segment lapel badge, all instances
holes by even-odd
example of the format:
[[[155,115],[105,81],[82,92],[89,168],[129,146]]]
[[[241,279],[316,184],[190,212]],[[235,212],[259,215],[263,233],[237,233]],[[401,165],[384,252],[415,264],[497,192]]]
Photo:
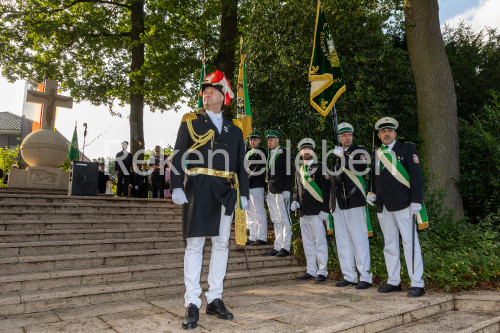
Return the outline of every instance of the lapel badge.
[[[224,130],[227,134],[228,131],[228,127],[226,126],[224,126]]]

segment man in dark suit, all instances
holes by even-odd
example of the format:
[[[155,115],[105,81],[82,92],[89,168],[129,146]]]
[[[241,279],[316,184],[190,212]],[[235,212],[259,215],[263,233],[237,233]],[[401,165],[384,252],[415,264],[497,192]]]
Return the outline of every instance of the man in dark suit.
[[[334,152],[335,156],[334,161],[338,174],[332,177],[331,205],[333,213],[335,234],[338,256],[344,280],[336,284],[337,287],[344,287],[355,284],[356,289],[366,289],[372,286],[372,273],[370,273],[370,255],[366,211],[366,192],[364,180],[362,176],[367,173],[367,160],[368,152],[362,147],[353,144],[353,135],[354,129],[351,124],[344,122],[338,125],[339,138],[341,147],[335,147]],[[360,275],[358,285],[358,275],[356,268]],[[364,160],[365,164],[361,164]]]
[[[250,148],[247,148],[246,158],[248,159],[249,183],[249,204],[246,213],[247,227],[250,232],[249,239],[246,245],[258,246],[267,244],[267,214],[264,205],[266,152],[264,148],[260,146],[261,138],[261,133],[254,129],[249,138]]]
[[[165,178],[164,171],[165,167],[164,156],[161,151],[161,147],[157,145],[155,148],[155,155],[150,157],[149,164],[151,169],[153,170],[151,175],[152,193],[152,198],[164,198],[164,192]]]
[[[119,197],[128,196],[128,190],[130,182],[130,175],[129,171],[132,165],[132,155],[127,151],[128,145],[128,141],[121,142],[122,150],[116,154],[115,163],[115,173],[117,176],[117,190],[116,195]]]
[[[274,225],[275,236],[274,249],[270,252],[266,253],[267,256],[273,256],[284,257],[290,255],[291,239],[292,235],[291,222],[289,214],[290,202],[290,196],[293,182],[292,167],[290,156],[290,152],[286,149],[280,146],[280,133],[274,130],[267,130],[265,133],[269,149],[266,167],[267,193],[266,199],[270,214],[271,219]]]
[[[99,164],[98,175],[98,193],[106,193],[106,186],[109,179],[110,181],[110,176],[105,170],[105,164],[104,162],[100,162]]]
[[[244,166],[245,147],[240,123],[221,116],[224,100],[227,106],[233,96],[229,83],[222,72],[216,71],[205,78],[202,84],[204,114],[189,113],[184,116],[180,126],[174,149],[171,172],[172,202],[183,205],[183,236],[187,242],[184,260],[184,278],[186,289],[185,297],[186,314],[182,324],[183,329],[191,329],[197,326],[201,301],[200,277],[203,258],[203,248],[206,236],[211,236],[212,244],[212,251],[208,277],[209,288],[205,295],[208,303],[206,313],[222,319],[232,320],[233,316],[222,302],[223,281],[226,273],[232,217],[240,195],[242,208],[246,210],[248,203],[248,175]],[[186,174],[188,175],[187,182],[184,184]]]
[[[413,217],[417,215],[422,208],[423,192],[423,186],[422,177],[417,150],[413,144],[400,142],[395,140],[397,133],[398,123],[394,118],[384,117],[375,124],[375,128],[378,132],[378,136],[383,145],[373,153],[370,179],[370,193],[367,198],[369,204],[377,203],[377,214],[385,240],[384,254],[389,277],[388,282],[384,287],[378,289],[379,292],[386,293],[396,291],[401,291],[399,235],[401,235],[406,263],[411,281],[411,286],[408,296],[417,297],[424,295],[423,266],[421,251],[416,230],[414,237],[415,241],[414,250],[414,270],[412,270],[412,238],[414,230],[413,225]]]
[[[148,186],[149,174],[147,168],[147,163],[142,163],[141,168],[136,172],[136,176],[135,183],[137,187],[137,197],[142,198],[148,198]]]
[[[295,186],[291,208],[292,212],[300,209],[300,224],[303,246],[307,264],[307,271],[305,275],[297,278],[299,280],[306,280],[314,278],[316,282],[321,282],[325,281],[327,275],[328,251],[325,226],[324,221],[329,219],[329,208],[330,182],[323,170],[321,164],[318,164],[314,154],[315,142],[311,139],[307,138],[302,140],[299,144],[300,153],[303,159],[303,163],[295,175]]]

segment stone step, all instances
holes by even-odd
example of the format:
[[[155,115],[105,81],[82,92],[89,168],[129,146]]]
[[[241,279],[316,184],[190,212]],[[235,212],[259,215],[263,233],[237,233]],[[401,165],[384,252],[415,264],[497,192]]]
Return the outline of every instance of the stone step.
[[[14,292],[4,294],[0,301],[0,316],[38,312],[70,307],[83,306],[117,301],[121,300],[170,295],[181,295],[184,291],[184,283],[182,275],[173,279],[161,278],[157,279],[121,282],[113,282],[101,284],[53,288],[42,290]],[[227,272],[224,284],[225,288],[287,280],[294,277],[298,273],[304,271],[303,267],[285,267],[281,268],[269,268],[252,271],[246,271]],[[207,272],[201,278],[202,283],[206,284]]]
[[[77,208],[71,211],[58,211],[48,212],[41,210],[36,210],[13,212],[9,211],[3,212],[0,218],[0,222],[9,220],[30,219],[30,220],[37,219],[46,219],[49,215],[52,220],[64,220],[95,219],[100,218],[102,221],[118,219],[123,219],[126,217],[142,220],[147,217],[148,219],[155,220],[169,220],[176,216],[180,216],[180,214],[176,212],[156,212],[148,213],[133,211],[123,211],[117,210],[113,212],[100,212],[96,210],[83,211]]]
[[[183,259],[184,253],[184,247],[177,248],[138,250],[104,251],[85,253],[75,253],[19,256],[0,257],[0,272],[5,273],[43,271],[47,271],[72,268],[91,267],[98,267],[106,265],[121,265],[145,263],[158,263],[179,260]],[[259,256],[269,251],[274,247],[271,245],[266,245],[257,247],[247,247],[249,256]],[[244,248],[240,246],[230,244],[230,248],[229,257],[241,257],[245,256]],[[204,257],[209,259],[211,248],[210,241],[205,246]]]
[[[181,235],[182,231],[180,226],[163,228],[154,227],[150,228],[127,228],[125,224],[121,230],[118,224],[117,228],[102,229],[98,228],[94,229],[83,229],[39,230],[26,230],[0,231],[0,243],[4,244],[16,242],[34,242],[57,241],[84,240],[120,239],[163,237],[168,238]]]
[[[179,259],[171,262],[137,264],[129,265],[113,265],[91,268],[86,268],[64,269],[51,271],[37,272],[28,272],[5,274],[0,275],[0,299],[2,294],[14,291],[25,291],[45,289],[66,286],[77,286],[91,284],[158,278],[171,278],[183,275],[183,259]],[[248,265],[245,257],[233,257],[229,258],[227,268],[228,272],[234,272],[240,270],[255,270],[274,267],[297,266],[298,264],[297,260],[292,256],[281,258],[261,256],[251,256],[248,261]],[[203,261],[204,270],[208,267],[210,261],[208,258]]]
[[[13,220],[0,222],[0,231],[49,230],[82,229],[126,229],[149,228],[176,228],[181,230],[182,220],[181,216],[177,217],[173,216],[154,220],[144,219],[117,219],[104,221],[92,219],[72,220],[65,219],[55,220],[43,219],[45,220]]]
[[[49,214],[55,212],[60,212],[75,213],[73,212],[86,213],[92,212],[109,213],[120,212],[120,214],[124,214],[126,212],[155,213],[175,214],[176,215],[181,214],[181,209],[178,208],[171,204],[161,203],[157,203],[154,205],[140,205],[134,204],[112,205],[101,203],[83,202],[85,203],[24,203],[4,203],[0,202],[0,211],[7,211],[10,213],[28,212],[32,210],[45,214]]]
[[[438,314],[422,319],[414,319],[412,322],[383,331],[386,333],[397,333],[401,332],[410,333],[417,333],[438,332],[442,333],[469,332],[500,332],[500,313],[468,311],[462,311],[453,310]]]
[[[62,194],[57,195],[34,193],[10,193],[4,188],[0,188],[0,204],[10,202],[10,203],[17,202],[40,203],[77,203],[88,202],[95,205],[100,204],[104,204],[117,205],[117,206],[129,204],[154,206],[160,204],[166,204],[181,210],[180,207],[172,203],[171,199],[145,198],[122,197],[120,198],[107,195],[89,196],[70,196]]]

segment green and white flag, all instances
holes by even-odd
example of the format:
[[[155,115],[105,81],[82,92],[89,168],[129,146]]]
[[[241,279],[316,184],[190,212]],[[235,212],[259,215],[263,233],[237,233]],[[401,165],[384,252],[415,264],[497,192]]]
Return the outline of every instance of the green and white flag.
[[[200,111],[203,107],[203,103],[202,90],[202,83],[205,78],[208,74],[207,73],[205,62],[205,55],[204,55],[202,60],[202,64],[201,75],[199,86],[200,90],[198,101],[198,111]]]
[[[71,143],[70,144],[68,152],[68,157],[71,161],[78,160],[79,160],[79,150],[78,145],[77,130],[77,126],[75,123],[75,127]]]
[[[310,104],[323,116],[327,116],[333,107],[336,101],[346,89],[345,83],[338,55],[335,49],[334,41],[323,10],[318,0],[316,21],[312,56],[309,71],[309,80],[311,83]]]

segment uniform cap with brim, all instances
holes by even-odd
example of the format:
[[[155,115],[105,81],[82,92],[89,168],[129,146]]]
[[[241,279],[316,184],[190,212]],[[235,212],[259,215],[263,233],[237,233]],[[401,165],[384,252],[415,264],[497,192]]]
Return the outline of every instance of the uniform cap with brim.
[[[397,129],[399,125],[397,121],[393,118],[389,117],[384,117],[380,119],[379,119],[375,125],[375,130],[380,130],[386,128],[394,129],[395,130]]]
[[[234,95],[231,89],[229,81],[226,78],[223,72],[218,70],[208,75],[202,82],[202,93],[208,87],[212,87],[218,90],[224,96],[225,100],[225,105],[228,106],[232,98],[234,98]]]
[[[250,135],[249,134],[249,138],[261,138],[261,132],[257,130],[254,129]]]
[[[342,122],[342,123],[338,125],[338,132],[339,134],[345,132],[354,132],[354,129],[352,125],[346,122]]]
[[[305,138],[301,140],[298,145],[299,149],[300,150],[304,148],[310,148],[315,149],[315,143],[313,139],[309,138]]]
[[[276,138],[280,139],[281,136],[279,132],[274,130],[267,130],[266,129],[265,134],[266,139],[271,138]]]
[[[123,146],[128,146],[129,145],[128,141],[124,141],[120,144]]]

